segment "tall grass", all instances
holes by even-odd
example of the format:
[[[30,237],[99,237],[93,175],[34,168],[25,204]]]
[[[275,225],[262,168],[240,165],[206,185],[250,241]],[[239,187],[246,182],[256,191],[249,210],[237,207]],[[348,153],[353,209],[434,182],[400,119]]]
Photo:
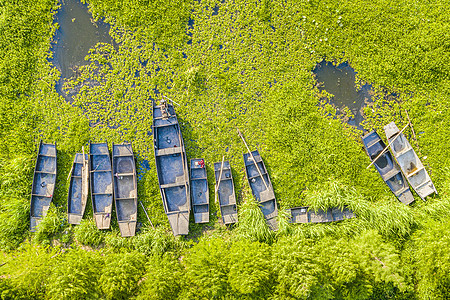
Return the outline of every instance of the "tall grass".
[[[250,197],[248,194],[244,196],[244,200],[242,204],[238,209],[238,219],[239,221],[237,225],[236,236],[238,239],[241,238],[251,241],[265,242],[270,244],[274,241],[275,235],[273,231],[269,228],[259,205],[253,197]]]
[[[401,203],[393,196],[387,199],[383,199],[374,204],[355,189],[342,184],[338,182],[332,181],[316,191],[307,194],[306,201],[311,204],[309,209],[314,211],[323,210],[336,207],[343,209],[345,206],[355,214],[355,218],[335,223],[321,224],[302,224],[296,227],[294,234],[305,237],[312,237],[316,238],[328,235],[334,235],[339,236],[346,235],[350,236],[361,232],[368,229],[375,229],[381,234],[386,237],[403,239],[408,237],[412,232],[417,224],[411,207],[406,206]]]

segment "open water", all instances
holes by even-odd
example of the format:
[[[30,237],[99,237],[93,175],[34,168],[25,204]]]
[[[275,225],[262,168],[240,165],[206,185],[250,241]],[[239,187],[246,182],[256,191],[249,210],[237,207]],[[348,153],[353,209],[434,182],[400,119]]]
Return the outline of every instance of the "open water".
[[[328,99],[329,103],[335,106],[339,114],[344,107],[348,107],[352,112],[355,117],[348,120],[348,124],[355,126],[359,129],[363,129],[360,124],[364,119],[363,109],[368,103],[372,102],[371,97],[371,85],[367,84],[363,85],[359,90],[355,86],[356,71],[350,67],[348,63],[343,63],[337,66],[333,65],[331,62],[323,61],[316,66],[316,67],[313,71],[317,80],[319,89],[326,91],[334,96]]]

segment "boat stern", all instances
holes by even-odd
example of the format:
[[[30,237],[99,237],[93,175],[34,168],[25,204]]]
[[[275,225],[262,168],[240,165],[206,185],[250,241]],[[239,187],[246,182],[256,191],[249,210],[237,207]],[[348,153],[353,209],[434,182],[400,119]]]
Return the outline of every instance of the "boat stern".
[[[174,236],[181,235],[187,235],[189,232],[189,211],[186,211],[182,212],[177,212],[169,213],[167,214],[170,225]]]
[[[74,214],[69,213],[68,216],[68,223],[71,224],[79,225],[81,223],[82,215]]]
[[[122,237],[128,237],[135,236],[137,222],[136,221],[132,222],[127,221],[125,222],[118,222],[119,227],[121,234]]]
[[[110,228],[111,214],[109,213],[102,213],[100,214],[94,214],[94,218],[96,225],[98,229],[108,229]]]

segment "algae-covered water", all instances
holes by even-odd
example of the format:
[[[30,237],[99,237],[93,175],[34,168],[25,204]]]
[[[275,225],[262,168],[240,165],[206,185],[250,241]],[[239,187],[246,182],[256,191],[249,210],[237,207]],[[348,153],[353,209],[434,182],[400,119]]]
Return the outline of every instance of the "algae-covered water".
[[[85,58],[88,54],[90,49],[100,42],[107,43],[112,43],[112,39],[109,34],[110,26],[102,21],[95,22],[89,12],[87,5],[82,3],[78,0],[60,0],[61,7],[55,16],[55,21],[60,25],[56,33],[52,50],[53,54],[52,62],[61,73],[61,77],[56,86],[57,92],[70,101],[71,95],[62,91],[62,87],[64,80],[75,76],[79,67],[88,63]]]

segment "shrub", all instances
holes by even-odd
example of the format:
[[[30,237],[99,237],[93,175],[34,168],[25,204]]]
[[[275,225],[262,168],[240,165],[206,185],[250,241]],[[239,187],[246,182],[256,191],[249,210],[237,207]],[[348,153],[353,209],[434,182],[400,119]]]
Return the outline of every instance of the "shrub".
[[[101,275],[99,279],[100,286],[107,299],[127,299],[134,295],[138,287],[138,283],[141,279],[145,272],[145,262],[146,260],[144,255],[135,251],[127,253],[108,254],[106,257],[105,265],[102,269]]]
[[[7,200],[3,198],[0,213],[0,250],[12,250],[18,247],[20,243],[24,240],[29,224],[27,221],[29,218],[29,212],[30,208],[29,201],[21,198],[10,198]]]
[[[185,268],[184,297],[191,298],[222,298],[228,296],[230,289],[227,279],[229,268],[228,260],[229,250],[227,243],[220,239],[215,239],[203,239],[196,245],[187,251],[183,257],[182,264]]]
[[[52,237],[63,229],[64,221],[62,217],[58,216],[57,209],[51,202],[50,207],[45,217],[41,219],[40,223],[38,224],[36,232],[33,238],[34,242],[40,243],[44,245],[50,245]]]
[[[271,256],[271,249],[267,244],[242,240],[232,244],[229,250],[229,265],[228,282],[233,292],[240,296],[244,296],[250,298],[258,298],[260,299],[267,298],[271,291],[274,281]]]
[[[100,284],[100,275],[103,271],[103,256],[94,251],[87,251],[80,249],[74,249],[68,251],[59,257],[57,262],[51,272],[48,282],[48,291],[47,295],[52,299],[99,299],[101,295]]]
[[[162,257],[156,256],[151,257],[147,265],[147,272],[144,277],[145,278],[140,289],[140,292],[137,299],[141,300],[148,299],[159,299],[163,300],[168,299],[176,299],[181,291],[183,276],[183,270],[178,260],[171,252],[164,254]]]
[[[33,298],[39,298],[44,297],[46,290],[46,286],[49,281],[49,277],[52,272],[52,267],[57,264],[56,257],[60,250],[56,248],[43,247],[38,245],[32,245],[25,242],[20,249],[4,256],[4,264],[0,269],[2,277],[6,282],[5,290],[2,291],[2,295],[14,295],[20,298],[22,296],[28,299]]]

